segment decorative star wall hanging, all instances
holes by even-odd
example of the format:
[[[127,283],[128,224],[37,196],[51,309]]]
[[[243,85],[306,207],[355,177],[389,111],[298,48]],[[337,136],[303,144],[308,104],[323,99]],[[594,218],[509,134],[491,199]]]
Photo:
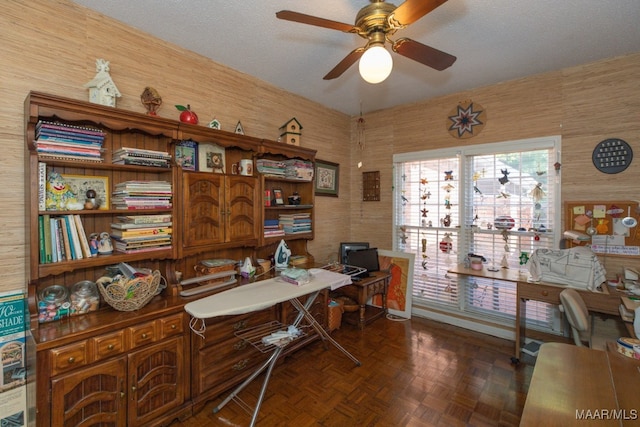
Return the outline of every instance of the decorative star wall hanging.
[[[487,117],[486,110],[480,104],[469,101],[465,101],[458,104],[458,106],[451,110],[447,119],[447,128],[450,135],[456,138],[463,139],[470,138],[480,133],[487,121]]]

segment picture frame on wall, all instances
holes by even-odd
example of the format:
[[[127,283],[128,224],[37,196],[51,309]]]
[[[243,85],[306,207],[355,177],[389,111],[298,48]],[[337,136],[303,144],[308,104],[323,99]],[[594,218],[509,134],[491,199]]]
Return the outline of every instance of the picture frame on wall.
[[[273,189],[273,195],[274,205],[279,206],[284,205],[284,200],[283,193],[281,189]]]
[[[327,161],[315,159],[315,176],[314,187],[316,196],[323,196],[338,197],[339,189],[339,164]]]

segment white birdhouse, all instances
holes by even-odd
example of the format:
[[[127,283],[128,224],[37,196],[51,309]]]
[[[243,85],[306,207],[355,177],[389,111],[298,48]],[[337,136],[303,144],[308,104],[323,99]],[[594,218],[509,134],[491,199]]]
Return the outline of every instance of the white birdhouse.
[[[89,89],[89,101],[93,103],[114,107],[116,106],[116,98],[122,96],[109,74],[109,61],[102,59],[96,59],[96,76],[89,82],[83,86]]]

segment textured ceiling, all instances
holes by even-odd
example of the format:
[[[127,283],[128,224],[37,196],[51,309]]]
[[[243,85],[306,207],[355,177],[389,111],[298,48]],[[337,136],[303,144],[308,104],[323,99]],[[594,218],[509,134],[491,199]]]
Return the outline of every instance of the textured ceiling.
[[[323,77],[352,50],[365,44],[358,35],[276,19],[275,12],[282,10],[291,10],[353,25],[358,10],[368,4],[368,0],[324,0],[312,2],[293,0],[74,0],[78,3],[159,38],[210,58],[214,61],[336,110],[352,115],[378,110],[540,73],[640,51],[640,0],[449,0],[405,29],[398,31],[393,38],[408,37],[456,56],[458,60],[446,71],[437,71],[392,52],[394,67],[390,77],[380,84],[372,85],[361,80],[356,63],[336,80],[324,81]]]

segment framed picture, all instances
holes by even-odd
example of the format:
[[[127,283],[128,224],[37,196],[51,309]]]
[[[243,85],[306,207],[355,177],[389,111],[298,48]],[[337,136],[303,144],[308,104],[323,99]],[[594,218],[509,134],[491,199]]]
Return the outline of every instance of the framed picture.
[[[224,173],[225,163],[225,148],[215,144],[205,143],[198,144],[198,159],[199,163],[198,170],[204,172],[209,172]]]
[[[182,167],[183,169],[188,170],[195,171],[198,160],[197,159],[197,151],[198,145],[195,141],[189,140],[184,140],[177,143],[175,147],[175,160],[178,166]]]
[[[383,250],[379,249],[378,252],[380,267],[381,270],[389,270],[391,277],[387,292],[387,307],[390,314],[409,319],[411,318],[413,277],[414,271],[415,254],[396,251]],[[374,295],[371,299],[371,304],[380,307],[382,303],[381,295]]]
[[[109,177],[107,176],[97,176],[77,175],[61,174],[62,177],[71,190],[76,196],[79,202],[84,202],[86,199],[86,192],[93,189],[96,193],[96,200],[99,204],[99,210],[109,210],[110,201],[109,194],[110,196]]]
[[[274,206],[275,205],[284,205],[284,201],[283,194],[281,189],[273,189]]]
[[[325,196],[338,197],[339,183],[339,164],[316,159],[315,166],[315,194],[318,196]]]

